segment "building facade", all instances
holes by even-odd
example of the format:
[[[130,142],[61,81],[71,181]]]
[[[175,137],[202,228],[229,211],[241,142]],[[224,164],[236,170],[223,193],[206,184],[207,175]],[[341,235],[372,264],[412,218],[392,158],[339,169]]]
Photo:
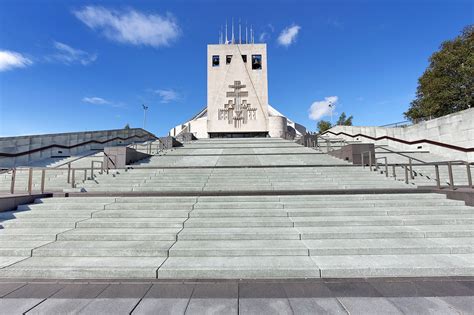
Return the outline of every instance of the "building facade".
[[[269,137],[292,138],[305,132],[305,128],[289,120],[269,105],[268,98],[267,53],[266,44],[226,42],[222,44],[212,44],[207,46],[207,106],[189,121],[170,130],[170,136],[176,136],[184,132],[192,132],[197,138],[222,137]]]

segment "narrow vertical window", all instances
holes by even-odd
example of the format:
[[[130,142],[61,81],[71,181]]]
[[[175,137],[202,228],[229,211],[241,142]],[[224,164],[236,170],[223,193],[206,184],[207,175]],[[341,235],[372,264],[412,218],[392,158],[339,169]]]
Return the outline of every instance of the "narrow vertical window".
[[[212,66],[215,67],[219,66],[219,57],[218,55],[214,55],[213,57],[212,55]]]
[[[247,63],[247,55],[242,55],[242,59],[244,63]]]
[[[227,55],[226,58],[226,64],[230,64],[232,59],[232,55]]]
[[[255,70],[261,70],[262,68],[262,56],[260,55],[252,55],[252,69]]]

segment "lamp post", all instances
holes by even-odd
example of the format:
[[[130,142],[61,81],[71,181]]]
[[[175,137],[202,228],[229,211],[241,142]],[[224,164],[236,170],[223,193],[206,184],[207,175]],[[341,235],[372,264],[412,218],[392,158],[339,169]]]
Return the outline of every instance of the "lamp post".
[[[146,115],[148,108],[149,107],[143,104],[142,105],[144,111],[144,115],[143,128],[145,131],[146,127]]]
[[[330,111],[331,123],[331,127],[333,123],[333,108],[334,110],[333,105],[333,103],[331,102],[329,102]]]

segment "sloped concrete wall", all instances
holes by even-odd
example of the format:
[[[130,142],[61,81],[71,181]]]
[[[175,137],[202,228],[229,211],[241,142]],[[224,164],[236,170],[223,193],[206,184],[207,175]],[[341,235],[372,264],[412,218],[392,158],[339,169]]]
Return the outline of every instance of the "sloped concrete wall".
[[[131,129],[123,129],[95,131],[64,133],[26,136],[0,138],[0,167],[6,168],[18,165],[26,165],[31,162],[55,156],[62,156],[67,157],[82,152],[95,149],[100,150],[107,146],[113,146],[126,145],[135,142],[141,142],[155,138],[155,136],[149,132],[140,128],[135,128]],[[8,156],[8,154],[19,154],[37,149],[39,151],[17,156]],[[63,148],[55,146],[41,150],[41,149],[53,145],[57,145],[69,147],[76,146],[72,148]],[[91,141],[104,142],[106,143],[86,143]]]
[[[463,111],[428,121],[425,121],[411,126],[394,128],[374,127],[340,126],[333,127],[329,131],[335,133],[344,132],[351,135],[361,134],[377,138],[379,137],[388,136],[408,141],[413,141],[425,139],[466,148],[474,148],[474,109],[469,109]],[[458,159],[474,161],[474,152],[468,153],[425,143],[409,145],[387,139],[375,141],[364,137],[353,138],[339,134],[339,137],[349,140],[359,140],[365,142],[388,145],[403,150],[428,150],[432,153],[446,157],[446,159]]]

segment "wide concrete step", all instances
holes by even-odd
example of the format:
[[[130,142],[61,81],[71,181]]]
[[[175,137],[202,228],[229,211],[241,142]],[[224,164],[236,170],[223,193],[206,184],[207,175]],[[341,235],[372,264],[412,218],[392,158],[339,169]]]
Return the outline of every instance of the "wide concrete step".
[[[187,229],[192,227],[199,228],[224,227],[288,227],[292,227],[293,223],[286,217],[242,217],[236,218],[232,217],[214,218],[190,218],[183,224]]]
[[[4,269],[0,269],[0,278],[22,278],[45,279],[148,279],[155,279],[157,274],[157,270],[166,258],[164,257],[38,257],[29,258],[21,261]]]
[[[195,228],[187,227],[178,234],[178,240],[296,240],[300,239],[300,235],[298,231],[291,227],[231,227],[223,228],[225,227]]]
[[[474,237],[474,229],[472,225],[418,225],[416,226],[338,226],[298,227],[294,228],[301,234],[301,239],[359,239],[382,238],[426,238],[424,237],[437,238],[466,237]]]
[[[472,262],[474,258],[472,254],[420,254],[416,255],[360,255],[312,256],[311,258],[319,268],[323,278],[354,278],[377,277],[425,277],[474,276],[474,266]]]
[[[33,250],[33,256],[60,257],[74,256],[79,257],[148,257],[152,256],[157,257],[167,257],[169,248],[173,245],[174,241],[101,241],[95,240],[94,242],[86,241],[58,241]]]
[[[474,224],[474,216],[471,214],[461,214],[459,215],[439,215],[435,216],[429,215],[390,216],[383,217],[381,216],[373,217],[375,216],[356,216],[344,217],[346,216],[339,217],[335,216],[331,217],[291,217],[291,221],[293,222],[295,227],[300,226],[349,226],[358,225],[377,226],[384,225],[389,226],[412,225],[441,225],[446,224],[450,225],[455,224]]]
[[[183,226],[184,218],[95,218],[77,223],[77,227],[84,228],[179,228]]]
[[[181,227],[177,228],[142,228],[138,229],[134,228],[79,228],[58,234],[57,239],[67,241],[92,241],[90,242],[99,241],[172,241],[176,240],[178,231],[181,231]]]
[[[379,239],[334,239],[312,240],[303,240],[304,244],[308,247],[311,256],[353,255],[381,255],[418,254],[465,254],[474,252],[474,244],[470,238],[441,238],[437,239],[415,238],[403,238]]]
[[[0,256],[31,256],[32,250],[36,248],[40,247],[51,242],[53,240],[2,240],[0,237]]]
[[[307,256],[243,256],[239,257],[232,256],[228,257],[169,257],[159,269],[158,274],[158,279],[224,279],[261,278],[317,278],[320,276],[318,266]]]
[[[290,209],[283,209],[287,212],[288,216],[294,217],[313,216],[395,216],[418,215],[441,215],[464,214],[472,214],[473,212],[472,208],[464,206],[434,207],[431,206],[427,207],[392,207],[370,208],[352,208],[348,207],[342,208],[312,208]]]
[[[193,256],[198,257],[207,256],[211,257],[232,256],[308,256],[308,249],[300,240],[241,240],[189,241],[178,240],[170,250],[170,257],[182,257]]]
[[[190,210],[170,210],[148,209],[144,210],[124,209],[119,210],[105,210],[91,214],[93,218],[188,218]]]

